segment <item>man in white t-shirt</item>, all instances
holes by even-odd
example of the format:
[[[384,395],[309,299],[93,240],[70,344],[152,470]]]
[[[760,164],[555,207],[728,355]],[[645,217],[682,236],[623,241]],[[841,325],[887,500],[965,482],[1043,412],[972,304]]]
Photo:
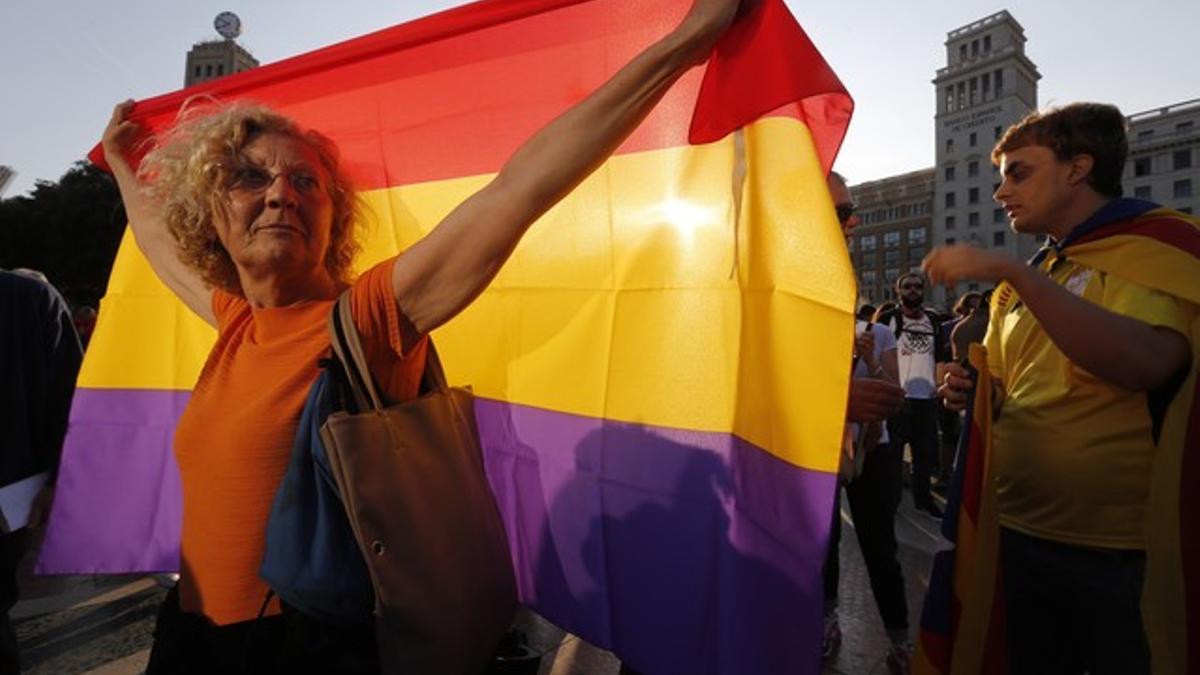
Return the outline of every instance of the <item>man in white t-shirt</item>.
[[[890,673],[907,673],[912,648],[908,625],[908,611],[894,528],[894,517],[900,489],[900,457],[898,449],[889,443],[885,421],[902,403],[904,392],[896,383],[896,353],[894,337],[886,327],[859,320],[856,327],[856,343],[847,416],[850,435],[859,445],[861,472],[844,484],[856,533],[867,568],[872,592],[891,643],[885,658]],[[838,617],[839,549],[841,529],[840,489],[834,504],[830,543],[825,564],[825,616],[823,642],[824,656],[831,656],[841,642],[841,632]],[[848,236],[858,222],[849,192],[841,175],[831,173],[829,186],[843,231]]]
[[[905,390],[905,404],[900,413],[891,419],[889,427],[893,442],[899,449],[908,443],[912,453],[912,492],[915,507],[939,519],[943,513],[931,498],[931,476],[936,469],[939,443],[936,392],[937,363],[944,360],[945,347],[938,316],[924,307],[925,279],[918,273],[910,272],[898,277],[895,286],[900,308],[880,317],[880,323],[886,325],[896,338],[899,383]]]

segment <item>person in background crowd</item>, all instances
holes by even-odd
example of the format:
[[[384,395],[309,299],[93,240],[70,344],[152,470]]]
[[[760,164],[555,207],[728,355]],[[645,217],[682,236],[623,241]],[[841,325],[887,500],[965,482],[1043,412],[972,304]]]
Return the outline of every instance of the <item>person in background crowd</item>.
[[[988,290],[982,293],[979,300],[971,311],[960,321],[956,322],[951,333],[952,361],[961,365],[966,358],[969,344],[974,343],[983,343],[988,325],[992,291]]]
[[[938,362],[945,361],[948,351],[942,343],[939,316],[924,306],[925,281],[921,274],[910,272],[900,276],[894,284],[901,305],[898,309],[879,316],[878,322],[892,330],[897,342],[899,380],[906,392],[905,403],[900,412],[891,419],[889,429],[892,441],[900,448],[908,443],[912,454],[911,486],[914,506],[936,518],[942,517],[942,509],[932,500],[931,477],[936,470],[938,446],[938,413],[935,382]]]
[[[858,310],[856,314],[856,318],[861,321],[872,321],[876,311],[876,308],[870,304],[863,304]]]
[[[1155,672],[1173,672],[1180,650],[1188,649],[1177,616],[1158,609],[1184,595],[1183,579],[1168,572],[1162,588],[1158,576],[1142,598],[1147,568],[1147,548],[1152,555],[1179,556],[1180,542],[1155,539],[1164,517],[1147,504],[1178,513],[1179,504],[1150,502],[1152,479],[1179,490],[1179,464],[1155,465],[1197,450],[1184,436],[1196,386],[1195,344],[1200,282],[1200,220],[1141,200],[1122,198],[1121,177],[1128,149],[1125,118],[1115,106],[1083,103],[1029,115],[1006,132],[991,154],[1003,177],[996,194],[1017,233],[1048,236],[1048,243],[1028,266],[994,251],[968,246],[939,247],[928,255],[923,265],[932,282],[953,284],[966,279],[997,283],[985,344],[994,384],[992,446],[1000,526],[1000,551],[1010,673],[1135,674],[1152,673],[1147,635],[1156,636]],[[957,410],[966,406],[971,382],[964,367],[950,365],[941,389],[947,405]]]
[[[20,671],[16,634],[8,614],[17,600],[17,568],[29,545],[30,529],[44,526],[53,497],[53,487],[82,353],[65,301],[40,273],[18,273],[0,270],[0,359],[4,360],[0,382],[0,487],[43,473],[48,473],[45,484],[32,503],[27,527],[7,528],[0,536],[0,673],[16,673]]]
[[[845,486],[858,542],[866,564],[874,598],[891,643],[885,658],[890,672],[897,675],[908,672],[908,664],[913,648],[909,635],[907,604],[894,527],[895,513],[900,487],[900,458],[898,449],[890,443],[884,422],[904,401],[904,390],[896,384],[896,352],[894,336],[883,326],[860,318],[856,323],[856,344],[847,416],[851,447],[843,461],[856,468],[845,471]],[[824,568],[825,604],[823,655],[828,658],[836,652],[842,640],[838,609],[838,587],[840,579],[841,489],[835,496],[831,535]],[[834,171],[827,181],[844,234],[849,237],[859,221],[845,179]]]
[[[960,431],[959,414],[939,405],[938,410],[938,424],[940,432],[939,472],[932,488],[935,492],[944,493],[948,487]],[[953,314],[949,320],[942,322],[940,329],[942,345],[952,345],[953,330],[979,305],[981,294],[976,291],[968,291],[959,297],[953,307]]]

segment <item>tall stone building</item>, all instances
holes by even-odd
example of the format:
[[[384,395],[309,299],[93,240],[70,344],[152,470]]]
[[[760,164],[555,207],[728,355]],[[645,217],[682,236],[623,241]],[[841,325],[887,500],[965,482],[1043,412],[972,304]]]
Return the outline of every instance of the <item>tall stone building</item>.
[[[850,242],[852,259],[859,281],[859,301],[876,305],[886,300],[894,299],[894,281],[904,272],[920,268],[920,263],[930,249],[929,234],[933,213],[934,169],[925,169],[909,173],[856,185],[851,190],[862,221]]]
[[[1154,201],[1190,214],[1200,213],[1200,98],[1131,115],[1129,135],[1130,152],[1123,176],[1125,195]]]
[[[249,52],[232,39],[225,39],[196,43],[187,54],[184,86],[190,86],[202,82],[256,67],[260,64]]]
[[[931,238],[937,245],[959,242],[997,249],[1023,259],[1032,255],[1040,244],[1032,236],[1014,234],[1003,211],[991,198],[999,183],[999,173],[990,161],[991,149],[1004,131],[1037,107],[1037,83],[1041,76],[1026,54],[1024,28],[1005,10],[949,32],[945,43],[948,65],[938,70],[934,82],[936,94],[935,135],[935,193]],[[950,299],[943,288],[935,289],[933,302],[942,303]],[[955,296],[969,289],[965,283],[956,290]]]

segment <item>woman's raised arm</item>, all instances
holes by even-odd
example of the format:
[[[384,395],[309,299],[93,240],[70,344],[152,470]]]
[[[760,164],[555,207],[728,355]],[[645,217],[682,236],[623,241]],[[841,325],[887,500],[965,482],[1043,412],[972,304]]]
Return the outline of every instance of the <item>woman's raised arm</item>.
[[[529,226],[599,166],[641,122],[670,87],[688,69],[706,58],[713,45],[733,20],[740,0],[696,0],[689,14],[674,31],[645,50],[588,97],[541,129],[518,149],[492,182],[458,206],[428,235],[400,256],[393,270],[393,287],[398,305],[419,333],[427,333],[458,314],[483,290],[499,270]]]
[[[211,304],[211,290],[198,274],[179,259],[174,241],[160,215],[160,206],[152,200],[126,158],[130,144],[140,134],[137,123],[127,120],[133,105],[131,100],[115,105],[112,116],[103,134],[102,145],[106,160],[116,180],[136,242],[158,277],[194,312],[208,323],[216,326]]]

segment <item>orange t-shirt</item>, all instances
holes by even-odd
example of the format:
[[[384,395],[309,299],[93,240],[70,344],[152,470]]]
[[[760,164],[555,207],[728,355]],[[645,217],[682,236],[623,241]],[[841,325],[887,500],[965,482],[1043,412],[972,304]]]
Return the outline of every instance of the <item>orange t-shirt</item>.
[[[318,360],[331,352],[327,322],[334,300],[313,301],[282,308],[252,309],[244,298],[215,290],[212,299],[219,334],[176,430],[175,449],[183,490],[180,597],[182,610],[204,615],[219,625],[257,618],[268,589],[258,574],[264,551],[266,524],[275,495],[288,463],[303,405],[319,371]],[[427,341],[423,339],[405,354],[401,345],[401,316],[391,289],[392,258],[367,271],[352,286],[352,311],[374,377],[388,399],[395,402],[415,399],[423,370]],[[267,614],[279,612],[274,601]]]

